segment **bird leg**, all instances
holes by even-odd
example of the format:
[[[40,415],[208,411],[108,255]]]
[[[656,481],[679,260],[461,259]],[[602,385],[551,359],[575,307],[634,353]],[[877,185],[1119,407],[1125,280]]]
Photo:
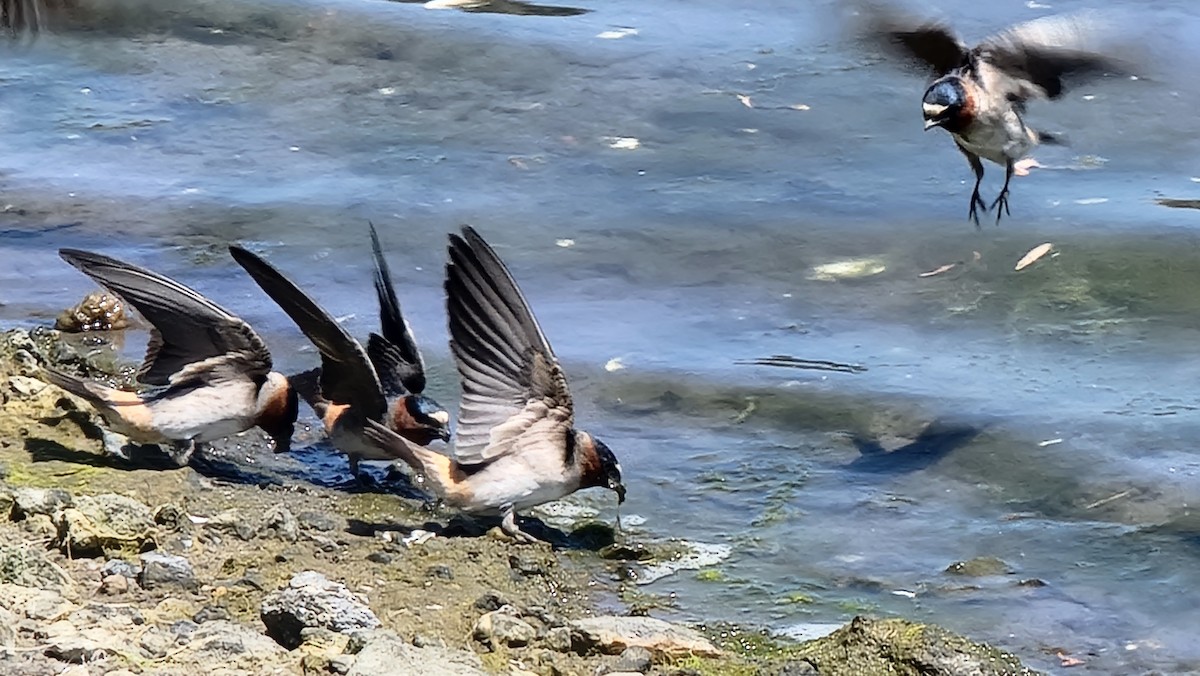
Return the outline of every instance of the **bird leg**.
[[[376,485],[374,478],[368,473],[361,470],[358,456],[348,455],[349,469],[354,481],[358,486],[370,488]]]
[[[521,530],[516,522],[515,508],[511,505],[506,505],[502,507],[502,517],[501,527],[502,531],[516,542],[522,544],[533,544],[539,542],[536,538]]]
[[[980,188],[981,182],[984,176],[984,169],[979,156],[972,153],[959,145],[958,148],[967,159],[976,178],[970,203],[969,214],[969,218],[974,221],[977,230],[981,229],[977,207],[981,207],[986,211],[987,207],[980,194]]]
[[[1014,173],[1014,164],[1011,159],[1006,162],[1006,177],[1004,185],[1002,189],[990,208],[997,209],[996,222],[998,226],[1001,218],[1001,210],[996,208],[998,205],[1003,208],[1003,214],[1011,216],[1008,203],[1009,184]]]

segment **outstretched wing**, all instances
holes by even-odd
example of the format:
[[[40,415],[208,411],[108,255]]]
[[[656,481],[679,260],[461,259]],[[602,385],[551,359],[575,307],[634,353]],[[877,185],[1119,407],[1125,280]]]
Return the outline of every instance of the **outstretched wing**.
[[[423,361],[411,328],[403,316],[374,224],[369,224],[375,265],[374,284],[380,309],[381,335],[372,334],[368,341],[368,352],[385,392],[390,395],[410,393],[419,394],[425,389],[426,381]]]
[[[979,59],[993,66],[1006,76],[983,84],[1004,92],[1014,100],[1023,101],[1033,98],[1059,98],[1072,82],[1105,74],[1128,74],[1133,67],[1134,57],[1129,50],[1121,48],[1115,39],[1115,24],[1094,11],[1074,14],[1047,16],[1014,26],[983,41],[976,49]]]
[[[867,2],[859,5],[856,32],[859,38],[873,45],[910,66],[932,71],[937,76],[943,75],[964,63],[969,52],[968,47],[959,40],[948,26],[942,22],[909,14],[890,4],[882,2]]]
[[[293,320],[320,352],[322,359],[320,382],[321,396],[335,403],[348,404],[368,418],[379,419],[385,413],[387,405],[374,369],[361,345],[334,319],[293,283],[263,259],[240,246],[230,246],[231,255],[250,275],[255,281]]]
[[[463,465],[479,464],[511,452],[551,442],[563,447],[573,421],[573,404],[563,372],[524,297],[503,262],[474,229],[464,225],[461,236],[451,235],[445,284],[452,350],[462,382],[463,393],[453,457]]]
[[[72,249],[62,249],[58,252],[63,259],[131,304],[153,326],[145,360],[138,373],[140,382],[152,385],[179,385],[197,378],[209,378],[227,375],[226,366],[251,378],[265,377],[272,367],[271,355],[265,344],[248,324],[190,288],[155,272],[100,254]]]

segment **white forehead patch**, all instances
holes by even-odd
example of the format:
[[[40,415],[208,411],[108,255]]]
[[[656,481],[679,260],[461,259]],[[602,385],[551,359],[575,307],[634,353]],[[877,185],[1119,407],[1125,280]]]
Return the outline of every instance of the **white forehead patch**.
[[[923,112],[925,118],[934,118],[942,114],[947,110],[947,106],[937,104],[923,103]]]
[[[431,414],[430,418],[442,425],[448,424],[449,420],[449,416],[448,412],[444,411],[438,411]]]

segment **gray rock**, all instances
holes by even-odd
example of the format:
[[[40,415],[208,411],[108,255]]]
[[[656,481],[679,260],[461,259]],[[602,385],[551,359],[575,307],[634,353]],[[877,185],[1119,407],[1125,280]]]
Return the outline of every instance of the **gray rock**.
[[[44,654],[64,662],[81,664],[93,662],[103,658],[110,651],[120,651],[126,649],[129,644],[122,635],[99,627],[92,627],[79,632],[63,632],[52,638],[48,644]]]
[[[392,632],[384,631],[374,631],[359,639],[365,643],[346,676],[485,676],[486,672],[478,656],[470,652],[435,646],[415,647]]]
[[[454,573],[450,566],[442,564],[432,566],[427,569],[426,574],[428,577],[448,580],[454,579]]]
[[[19,375],[9,376],[8,383],[9,389],[17,394],[21,398],[30,398],[36,395],[46,388],[47,384],[35,378]]]
[[[19,518],[26,518],[32,515],[39,514],[50,516],[63,508],[72,506],[73,500],[71,494],[61,489],[48,489],[21,487],[13,489],[12,496],[15,504],[14,517]]]
[[[206,529],[233,534],[243,541],[253,540],[257,533],[257,529],[238,509],[228,509],[209,518],[204,524]]]
[[[652,665],[653,657],[649,650],[640,646],[632,646],[625,649],[618,657],[612,667],[614,671],[621,672],[627,672],[648,673]]]
[[[328,667],[331,672],[344,675],[349,673],[357,661],[357,657],[353,655],[339,655],[330,658]]]
[[[131,579],[136,579],[140,572],[140,567],[127,561],[120,559],[109,559],[101,568],[100,573],[102,577],[107,577],[113,575],[119,575]]]
[[[715,657],[723,654],[706,638],[694,630],[649,617],[601,616],[573,621],[569,625],[571,629],[573,649],[579,653],[598,652],[609,654],[619,654],[627,648],[634,646],[645,648],[658,659],[695,655],[705,657]]]
[[[139,582],[142,587],[149,590],[154,589],[175,587],[191,591],[197,589],[199,584],[190,561],[183,557],[159,552],[148,552],[140,556],[142,570],[139,576]]]
[[[274,641],[249,627],[229,621],[217,620],[202,624],[192,636],[188,649],[198,662],[216,664],[231,670],[240,670],[244,673],[282,673],[282,669],[272,668],[268,670],[263,666],[281,658],[287,660],[287,652]]]
[[[572,648],[571,630],[566,627],[556,627],[548,631],[544,640],[546,647],[557,652],[569,652]]]
[[[275,506],[268,511],[260,529],[261,533],[272,535],[277,538],[289,542],[296,542],[299,537],[299,522],[285,506]]]
[[[0,544],[0,583],[11,583],[27,587],[46,589],[60,589],[70,581],[63,573],[46,558],[43,552],[26,545],[18,545]]]
[[[517,554],[511,554],[509,557],[510,568],[519,575],[526,577],[530,577],[546,575],[546,571],[543,563],[534,557]]]
[[[341,529],[345,527],[345,520],[341,518],[324,512],[312,511],[306,511],[299,514],[297,519],[301,527],[305,529],[327,532]]]
[[[176,637],[157,627],[149,627],[138,639],[138,645],[148,658],[157,659],[164,657],[176,647]]]
[[[497,644],[503,644],[512,647],[522,647],[529,644],[536,637],[536,630],[529,624],[502,609],[484,614],[477,621],[473,630],[473,635],[475,639],[486,645],[493,646]]]
[[[494,611],[510,604],[507,598],[497,591],[492,590],[484,593],[474,603],[475,608],[486,611]]]
[[[341,633],[350,633],[361,630],[377,628],[382,624],[367,605],[343,585],[329,580],[323,574],[313,571],[305,571],[294,576],[286,587],[267,595],[261,604],[260,615],[269,635],[285,648],[294,649],[302,643],[301,632],[305,627],[321,627]]]
[[[206,605],[193,615],[192,621],[198,624],[203,624],[207,622],[224,620],[225,621],[232,621],[232,616],[226,608],[212,605]]]
[[[41,591],[27,597],[20,608],[26,617],[32,620],[43,623],[53,623],[63,619],[76,609],[75,605],[65,599],[57,593],[49,591]]]
[[[154,542],[154,526],[150,508],[133,499],[118,494],[104,494],[92,497],[80,496],[75,498],[73,507],[67,507],[56,513],[55,518],[57,532],[55,544],[69,556],[92,557],[115,551],[138,552]]]
[[[368,561],[383,565],[391,564],[395,558],[393,554],[381,551],[373,552],[366,557]]]
[[[122,575],[109,575],[103,579],[99,590],[102,595],[113,596],[124,594],[129,590],[129,578]]]

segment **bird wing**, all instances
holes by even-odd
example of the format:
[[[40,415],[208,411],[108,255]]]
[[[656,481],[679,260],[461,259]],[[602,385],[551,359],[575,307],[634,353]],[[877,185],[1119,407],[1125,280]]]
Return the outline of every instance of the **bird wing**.
[[[231,255],[250,275],[255,281],[284,311],[318,349],[322,358],[320,381],[321,396],[332,402],[349,405],[367,418],[378,419],[385,413],[387,406],[378,378],[368,356],[359,343],[342,326],[285,276],[260,257],[239,246],[230,246]]]
[[[991,81],[983,83],[987,88],[1004,93],[1012,100],[1023,101],[1033,98],[1058,98],[1067,90],[1069,81],[1111,73],[1129,73],[1133,63],[1132,55],[1118,48],[1115,40],[1107,39],[1116,27],[1094,12],[1082,12],[1073,14],[1049,16],[1016,25],[984,40],[974,51],[980,60],[994,66],[1003,77],[992,77]]]
[[[943,22],[909,14],[888,3],[878,2],[869,2],[858,5],[857,32],[860,38],[874,45],[889,54],[921,69],[931,69],[938,77],[963,64],[969,52],[969,48],[957,38],[951,29]]]
[[[370,335],[367,350],[385,392],[390,395],[399,395],[409,393],[419,394],[425,389],[426,381],[423,361],[414,335],[402,313],[375,227],[369,223],[375,264],[374,283],[380,309],[381,335]]]
[[[193,290],[158,273],[100,254],[73,249],[62,249],[58,252],[63,259],[131,304],[153,326],[144,362],[138,372],[138,380],[146,384],[161,386],[178,386],[192,382],[233,377],[264,378],[272,369],[272,358],[264,342],[247,323]]]
[[[524,297],[503,262],[474,229],[464,225],[461,237],[451,234],[445,284],[451,345],[462,383],[463,393],[453,457],[463,465],[479,464],[525,448],[539,448],[551,442],[565,449],[566,435],[573,424],[573,405],[565,376]]]

